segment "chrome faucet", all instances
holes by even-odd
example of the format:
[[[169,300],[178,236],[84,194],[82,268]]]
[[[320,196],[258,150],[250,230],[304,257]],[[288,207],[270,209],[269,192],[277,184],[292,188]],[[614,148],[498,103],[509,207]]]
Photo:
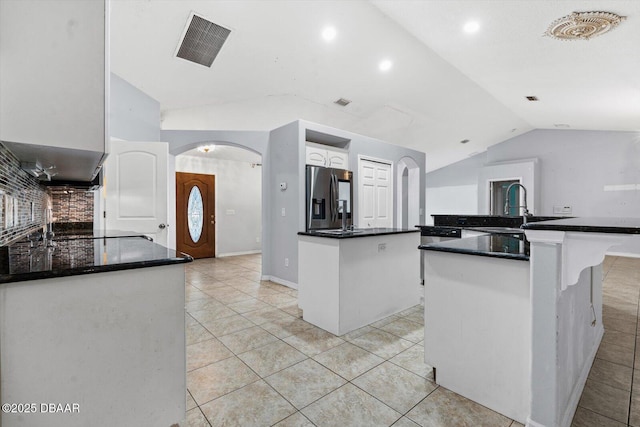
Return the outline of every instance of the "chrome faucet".
[[[342,231],[347,231],[347,206],[348,200],[344,199],[339,199],[337,200],[338,204],[341,204],[342,217],[342,221],[341,226]]]
[[[505,195],[505,199],[504,214],[509,216],[509,210],[513,207],[518,208],[523,208],[523,224],[527,224],[527,217],[531,216],[531,214],[528,210],[527,205],[527,190],[522,184],[518,183],[511,183],[507,188]],[[524,192],[524,206],[511,206],[509,203],[509,194],[512,187],[517,186],[522,188]]]

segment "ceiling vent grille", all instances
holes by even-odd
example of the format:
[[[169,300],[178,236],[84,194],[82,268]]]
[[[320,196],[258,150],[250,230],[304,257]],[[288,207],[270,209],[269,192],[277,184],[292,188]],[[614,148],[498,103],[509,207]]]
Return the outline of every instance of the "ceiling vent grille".
[[[194,14],[192,14],[187,24],[187,27],[177,52],[176,56],[198,64],[210,67],[230,34],[231,30],[223,27]]]

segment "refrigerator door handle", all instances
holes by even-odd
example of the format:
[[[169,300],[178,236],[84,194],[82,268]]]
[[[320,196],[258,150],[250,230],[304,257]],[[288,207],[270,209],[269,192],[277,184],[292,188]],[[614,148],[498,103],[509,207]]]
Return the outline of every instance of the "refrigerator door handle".
[[[335,179],[335,176],[332,172],[330,182],[329,203],[329,207],[331,212],[330,219],[332,223],[337,220],[336,219],[336,212],[335,203],[336,205],[335,196],[335,187],[334,183]]]

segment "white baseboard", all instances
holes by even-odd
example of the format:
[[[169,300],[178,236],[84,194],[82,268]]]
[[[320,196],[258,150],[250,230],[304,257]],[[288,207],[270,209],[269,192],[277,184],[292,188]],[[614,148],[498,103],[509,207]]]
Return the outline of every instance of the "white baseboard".
[[[604,329],[601,322],[599,324],[599,329],[595,344],[591,350],[586,362],[583,366],[582,370],[568,401],[567,406],[562,416],[560,426],[563,427],[569,427],[571,424],[588,377],[593,362],[595,358],[600,345],[601,340],[604,334]]]
[[[261,279],[262,280],[266,280],[286,286],[293,289],[298,289],[298,284],[293,282],[282,279],[274,276],[264,275],[263,275]]]
[[[548,427],[529,419],[531,418],[527,418],[526,425],[526,427]]]
[[[235,256],[244,255],[257,254],[263,252],[260,250],[253,250],[251,251],[234,252],[217,254],[216,257],[220,258],[225,257]]]

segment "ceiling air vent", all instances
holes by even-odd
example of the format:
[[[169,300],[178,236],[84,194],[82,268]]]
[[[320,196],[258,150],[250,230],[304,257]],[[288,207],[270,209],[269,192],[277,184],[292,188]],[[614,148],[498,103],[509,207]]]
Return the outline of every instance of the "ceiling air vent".
[[[339,98],[338,100],[334,101],[334,103],[339,105],[342,106],[346,106],[352,102],[353,101],[343,98]]]
[[[529,102],[530,101],[534,102],[540,100],[535,96],[526,96],[526,98]]]
[[[205,19],[193,13],[187,22],[187,26],[178,49],[176,56],[198,64],[210,67],[218,54],[229,35],[232,31]]]

